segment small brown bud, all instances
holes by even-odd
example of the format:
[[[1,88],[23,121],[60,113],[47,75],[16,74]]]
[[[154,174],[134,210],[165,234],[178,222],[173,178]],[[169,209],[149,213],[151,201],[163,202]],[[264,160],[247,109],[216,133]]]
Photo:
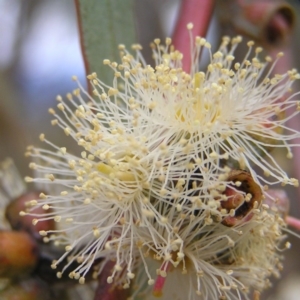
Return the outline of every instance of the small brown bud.
[[[7,231],[0,231],[0,277],[13,277],[23,275],[30,272],[35,266],[37,262],[38,258],[38,254],[36,242],[33,240],[29,234],[25,232]]]

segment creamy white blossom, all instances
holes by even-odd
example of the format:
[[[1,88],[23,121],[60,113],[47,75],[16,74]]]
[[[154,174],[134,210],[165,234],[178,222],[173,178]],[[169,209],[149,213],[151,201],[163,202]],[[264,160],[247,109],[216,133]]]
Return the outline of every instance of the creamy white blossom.
[[[34,157],[30,167],[36,171],[37,178],[27,177],[27,181],[44,185],[48,194],[42,193],[37,205],[42,206],[46,213],[36,216],[35,223],[52,218],[57,222],[57,229],[40,232],[46,242],[52,242],[65,248],[65,254],[51,265],[57,269],[66,257],[68,261],[58,273],[58,277],[75,261],[78,265],[69,275],[84,284],[86,273],[92,269],[96,277],[110,259],[116,263],[107,281],[128,289],[133,279],[142,286],[144,276],[156,295],[162,293],[169,299],[195,299],[202,295],[203,299],[222,297],[239,300],[252,288],[260,291],[268,286],[268,278],[280,269],[280,256],[277,251],[282,239],[283,221],[277,213],[262,206],[263,186],[278,183],[298,186],[297,179],[289,178],[270,153],[271,148],[286,147],[288,158],[292,156],[290,141],[300,135],[297,131],[287,127],[285,122],[297,114],[299,105],[290,92],[293,81],[300,77],[295,70],[279,75],[271,76],[272,70],[282,54],[272,63],[268,56],[263,62],[258,58],[262,48],[254,48],[254,42],[248,42],[249,51],[241,63],[235,61],[234,53],[242,38],[224,38],[218,51],[212,55],[209,42],[196,36],[193,51],[193,64],[189,75],[181,69],[182,54],[172,48],[170,38],[163,47],[158,39],[153,44],[155,67],[146,64],[141,54],[139,45],[134,45],[135,56],[120,45],[121,63],[103,61],[114,70],[113,86],[106,86],[94,73],[88,76],[93,89],[91,96],[80,86],[64,100],[58,96],[58,113],[53,109],[48,110],[53,116],[52,125],[57,125],[78,144],[80,155],[72,154],[74,150],[54,145],[41,133],[40,140],[48,144],[51,150],[29,146],[27,155]],[[205,73],[198,70],[200,52],[204,47],[210,52],[210,62]],[[175,297],[172,291],[164,291],[168,285],[172,286],[183,277],[186,287]],[[157,272],[153,272],[153,258],[159,266]],[[288,117],[283,114],[289,109],[294,110]],[[132,293],[134,297],[142,292],[141,288]],[[262,169],[264,176],[258,174],[256,169]]]
[[[273,276],[278,277],[281,269],[282,250],[290,247],[289,242],[283,243],[282,227],[285,227],[284,222],[277,213],[271,213],[268,207],[264,205],[261,210],[256,210],[255,215],[250,222],[241,223],[234,228],[224,226],[220,223],[214,223],[210,225],[204,225],[195,218],[193,221],[187,220],[180,233],[185,242],[183,250],[184,258],[177,264],[165,257],[148,262],[152,267],[152,274],[157,274],[155,286],[144,289],[136,290],[133,299],[154,299],[161,296],[165,299],[172,299],[176,300],[183,299],[248,299],[246,294],[253,289],[260,291],[270,286],[269,278]],[[139,286],[145,287],[143,269],[138,276]]]

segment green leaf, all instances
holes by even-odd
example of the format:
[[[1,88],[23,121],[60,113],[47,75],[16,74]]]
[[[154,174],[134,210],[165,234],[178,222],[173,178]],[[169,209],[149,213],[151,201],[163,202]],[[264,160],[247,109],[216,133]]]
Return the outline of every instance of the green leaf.
[[[118,44],[124,44],[128,47],[135,42],[135,34],[134,17],[133,0],[75,0],[76,5],[81,38],[81,45],[87,73],[96,72],[99,78],[105,83],[110,84],[112,83],[113,73],[107,66],[103,65],[103,59],[109,59],[112,61],[119,61],[119,55]]]

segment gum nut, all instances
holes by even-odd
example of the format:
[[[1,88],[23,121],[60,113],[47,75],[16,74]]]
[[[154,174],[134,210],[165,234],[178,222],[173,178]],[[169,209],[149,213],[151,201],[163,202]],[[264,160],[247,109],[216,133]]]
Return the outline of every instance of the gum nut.
[[[43,215],[41,214],[49,213],[49,210],[45,211],[41,206],[35,207],[29,204],[34,202],[29,201],[35,200],[39,201],[39,192],[29,192],[22,195],[9,204],[6,209],[5,215],[10,224],[13,229],[17,230],[26,231],[28,232],[37,239],[41,240],[42,238],[39,232],[43,230],[46,231],[54,229],[55,225],[53,220],[40,221],[36,223],[36,225],[33,224],[33,220],[37,218],[29,215],[20,216],[21,211],[27,212],[29,209],[31,214],[38,214]]]
[[[295,11],[292,6],[289,5],[283,1],[273,1],[267,0],[263,1],[259,0],[249,1],[249,4],[244,6],[244,23],[248,21],[257,27],[255,31],[250,25],[249,29],[252,28],[248,33],[246,29],[245,34],[250,34],[263,43],[271,45],[277,45],[277,46],[286,42],[288,37],[291,33],[295,25],[296,21],[296,15]],[[239,25],[243,27],[243,23]]]
[[[36,265],[38,258],[38,253],[37,246],[35,241],[29,234],[25,232],[9,231],[0,231],[0,278],[10,277],[14,277],[26,274],[32,271]]]
[[[31,279],[29,280],[25,280],[6,286],[6,288],[0,291],[0,299],[3,300],[50,300],[50,292],[46,285],[41,282],[41,281]]]
[[[259,206],[262,200],[263,196],[262,191],[260,187],[253,179],[250,173],[246,171],[240,170],[233,170],[229,173],[227,181],[232,182],[226,188],[224,194],[229,198],[225,201],[221,201],[221,208],[227,209],[227,211],[234,210],[234,215],[225,217],[222,222],[224,225],[229,227],[234,226],[242,221],[245,222],[249,221],[252,217],[252,211],[255,205]],[[247,201],[247,195],[250,196]]]

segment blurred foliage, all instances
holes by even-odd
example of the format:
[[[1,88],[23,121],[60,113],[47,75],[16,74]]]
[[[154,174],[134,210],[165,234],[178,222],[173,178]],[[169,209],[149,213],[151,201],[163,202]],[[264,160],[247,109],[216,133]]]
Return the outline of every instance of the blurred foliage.
[[[103,59],[109,59],[112,61],[118,61],[119,56],[118,45],[123,42],[127,47],[136,42],[134,20],[133,0],[76,0],[77,12],[79,16],[79,22],[81,29],[81,41],[85,58],[86,59],[85,64],[87,69],[87,73],[96,72],[98,76],[103,82],[107,84],[112,82],[113,72],[108,72],[108,67],[103,65]]]

